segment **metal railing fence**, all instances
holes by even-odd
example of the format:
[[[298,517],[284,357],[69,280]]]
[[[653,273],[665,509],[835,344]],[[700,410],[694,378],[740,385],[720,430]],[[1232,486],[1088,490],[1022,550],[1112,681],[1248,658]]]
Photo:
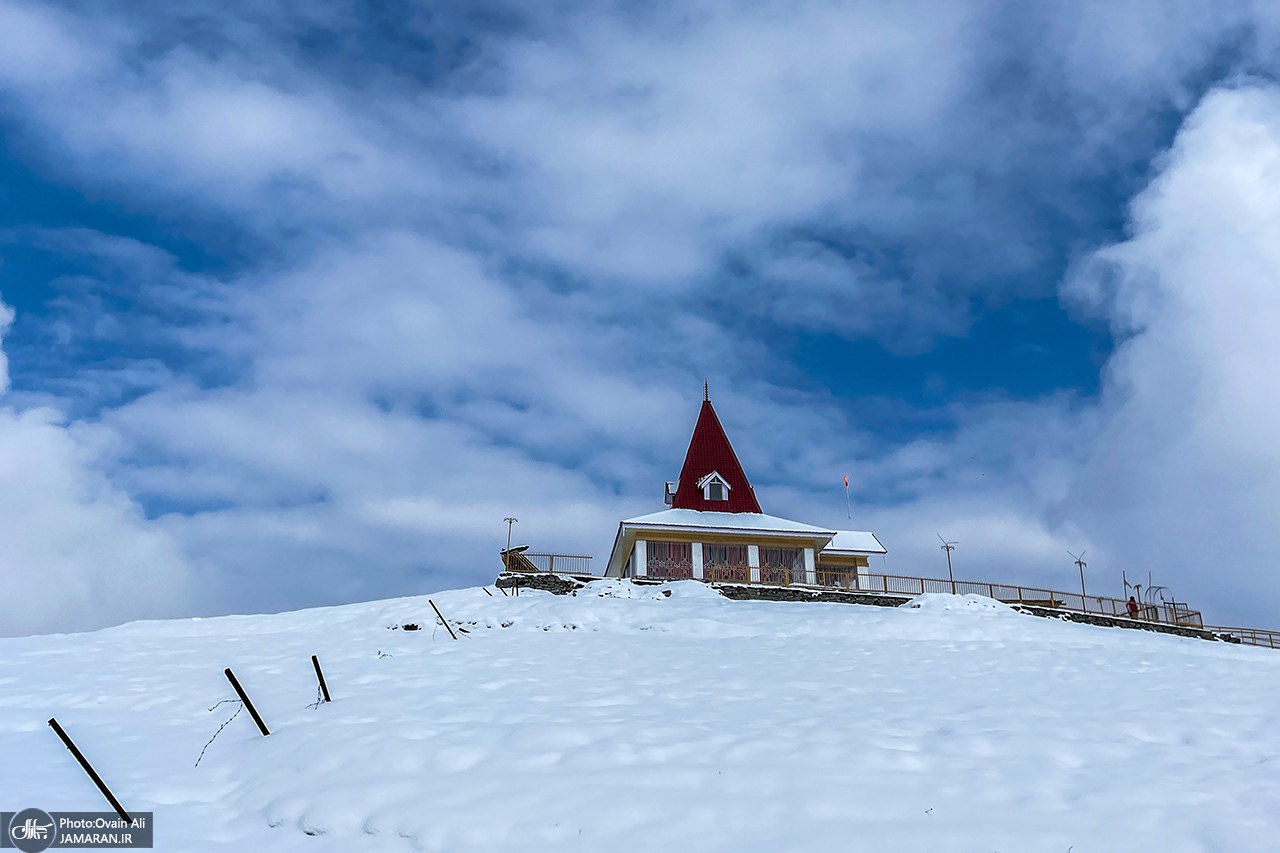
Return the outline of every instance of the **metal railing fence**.
[[[703,581],[768,586],[791,586],[910,596],[933,593],[978,594],[1006,603],[1054,609],[1204,630],[1235,638],[1243,644],[1280,649],[1280,631],[1267,629],[1206,626],[1201,613],[1180,602],[1141,603],[1136,617],[1129,614],[1126,600],[1104,596],[1090,596],[1023,585],[917,577],[856,571],[849,567],[818,566],[813,570],[734,564],[708,564],[703,566]],[[574,575],[592,575],[592,556],[543,553],[524,553],[513,550],[502,555],[509,571],[559,573]],[[648,566],[647,576],[656,579],[687,579],[692,577],[692,565],[680,559]]]
[[[592,564],[593,556],[584,555],[518,552],[514,550],[503,554],[504,562],[508,571],[557,573],[573,575],[593,575]]]
[[[659,579],[677,580],[693,578],[693,566],[691,560],[675,559],[656,559],[650,558],[646,565],[646,576]]]
[[[1206,629],[1216,633],[1234,637],[1244,644],[1276,649],[1280,649],[1280,631],[1264,629],[1223,627],[1213,626]]]

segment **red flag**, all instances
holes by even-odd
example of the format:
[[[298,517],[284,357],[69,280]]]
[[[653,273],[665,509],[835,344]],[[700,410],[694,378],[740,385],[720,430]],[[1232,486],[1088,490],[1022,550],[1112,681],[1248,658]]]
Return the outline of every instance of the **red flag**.
[[[844,486],[846,489],[846,491],[849,487],[849,479],[847,474],[843,476]]]

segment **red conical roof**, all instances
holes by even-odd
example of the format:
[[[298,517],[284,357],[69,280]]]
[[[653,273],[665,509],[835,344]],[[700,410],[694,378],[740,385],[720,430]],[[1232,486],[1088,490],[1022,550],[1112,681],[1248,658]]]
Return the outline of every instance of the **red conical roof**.
[[[709,400],[704,399],[679,477],[677,490],[672,501],[673,508],[738,513],[747,512],[758,513],[762,511],[744,471]],[[705,499],[698,482],[712,472],[718,472],[729,487],[728,500],[714,501]]]

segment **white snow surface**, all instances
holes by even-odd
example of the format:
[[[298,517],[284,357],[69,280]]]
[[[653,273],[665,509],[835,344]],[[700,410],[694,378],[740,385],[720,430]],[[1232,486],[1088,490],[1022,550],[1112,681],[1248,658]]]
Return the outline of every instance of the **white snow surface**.
[[[830,543],[822,551],[827,552],[849,552],[883,554],[888,552],[872,532],[852,531],[843,530],[837,531]]]
[[[138,623],[92,633],[0,640],[0,809],[105,810],[107,805],[47,725],[55,715],[130,810],[154,811],[158,851],[333,851],[960,851],[1012,853],[1110,851],[1276,851],[1280,845],[1280,652],[1029,617],[972,596],[923,596],[908,607],[729,601],[697,581],[644,587],[601,580],[571,598],[526,591],[518,599],[472,587],[431,597],[451,621],[470,630],[455,642],[435,622],[424,597],[272,615]],[[242,712],[192,764],[233,707],[207,708],[234,695],[221,671],[232,666],[273,732],[265,739]],[[312,653],[321,659],[335,701],[316,707]],[[422,631],[391,630],[413,621]]]
[[[953,595],[949,594],[927,593],[916,597],[902,605],[912,609],[960,611],[968,612],[983,611],[1001,611],[1017,615],[1011,606],[988,597],[975,594]]]
[[[621,524],[632,525],[673,526],[718,529],[740,529],[795,533],[811,533],[817,535],[834,536],[836,532],[800,522],[760,513],[740,512],[722,512],[672,508],[625,520]]]

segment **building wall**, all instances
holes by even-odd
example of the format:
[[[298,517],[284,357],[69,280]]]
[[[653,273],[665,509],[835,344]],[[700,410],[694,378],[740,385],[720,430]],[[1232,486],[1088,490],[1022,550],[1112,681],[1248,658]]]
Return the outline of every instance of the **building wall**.
[[[681,531],[655,531],[635,540],[625,575],[633,577],[657,577],[649,558],[656,544],[665,543],[687,545],[689,554],[688,575],[696,579],[761,583],[763,579],[761,568],[761,548],[779,548],[799,552],[798,560],[790,576],[790,583],[815,583],[817,559],[816,547],[823,540],[773,536],[759,536]],[[716,564],[716,573],[710,574],[703,546],[720,544],[739,546],[746,552],[746,565],[738,567]],[[671,566],[664,566],[663,576],[672,577]]]
[[[706,580],[727,579],[709,577],[703,545],[719,544],[745,546],[747,553],[747,564],[739,580],[761,583],[760,548],[784,548],[801,550],[803,557],[803,568],[797,570],[791,582],[812,584],[828,582],[837,573],[850,575],[853,583],[840,583],[836,585],[856,588],[858,575],[869,566],[869,556],[844,553],[823,553],[816,550],[824,541],[782,536],[754,535],[750,532],[738,533],[704,532],[689,530],[639,531],[623,569],[623,577],[649,577],[648,562],[651,542],[680,543],[689,545],[692,578]]]

